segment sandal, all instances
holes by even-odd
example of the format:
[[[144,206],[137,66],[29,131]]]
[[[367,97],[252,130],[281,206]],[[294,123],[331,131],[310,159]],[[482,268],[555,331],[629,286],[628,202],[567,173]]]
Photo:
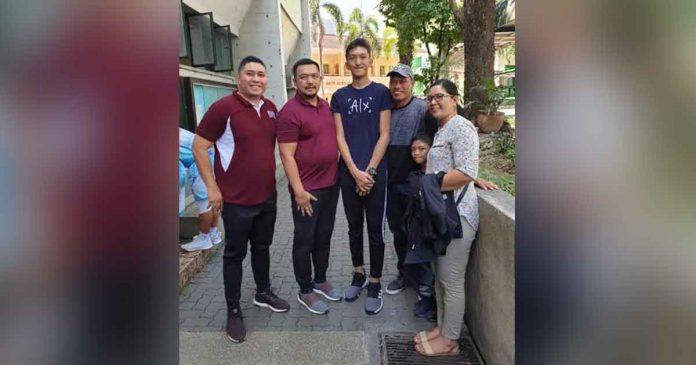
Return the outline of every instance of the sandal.
[[[423,341],[428,339],[427,337],[427,333],[430,331],[420,331],[414,336],[413,340],[415,344],[418,344],[423,342]],[[436,336],[431,338],[430,340],[431,340],[440,336],[442,334],[441,333]]]
[[[424,352],[419,351],[417,346],[415,347],[416,351],[421,355],[430,357],[439,356],[454,356],[460,353],[459,345],[455,344],[449,351],[439,353],[435,353],[426,337],[423,342],[419,344],[423,347]]]

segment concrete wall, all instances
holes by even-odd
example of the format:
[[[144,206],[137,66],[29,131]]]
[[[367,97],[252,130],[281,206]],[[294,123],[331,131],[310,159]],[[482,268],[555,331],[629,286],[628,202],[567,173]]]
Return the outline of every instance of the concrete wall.
[[[515,332],[515,276],[514,258],[515,206],[514,197],[503,191],[485,192],[477,189],[479,200],[480,223],[477,237],[472,249],[466,275],[466,308],[465,321],[482,357],[488,365],[514,364]]]

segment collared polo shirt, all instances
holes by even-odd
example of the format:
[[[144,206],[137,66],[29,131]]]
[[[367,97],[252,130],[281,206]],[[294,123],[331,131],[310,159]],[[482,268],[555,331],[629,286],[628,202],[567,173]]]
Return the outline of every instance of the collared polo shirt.
[[[277,109],[271,100],[262,97],[260,105],[254,106],[235,91],[232,95],[226,96],[213,103],[203,117],[195,133],[208,140],[214,142],[215,150],[214,172],[216,181],[222,193],[224,202],[241,205],[255,205],[265,202],[275,191],[275,161],[276,119]]]
[[[301,182],[306,192],[335,185],[337,180],[337,173],[339,156],[335,122],[329,104],[319,97],[316,108],[297,94],[286,103],[280,111],[277,126],[277,138],[279,143],[287,143],[298,142],[294,157],[297,164]]]

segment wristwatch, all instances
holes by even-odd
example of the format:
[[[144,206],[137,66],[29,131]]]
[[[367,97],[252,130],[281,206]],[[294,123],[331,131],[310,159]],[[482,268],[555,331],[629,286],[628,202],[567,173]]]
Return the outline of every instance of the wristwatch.
[[[371,175],[373,179],[378,175],[377,170],[373,167],[369,167],[366,172]]]

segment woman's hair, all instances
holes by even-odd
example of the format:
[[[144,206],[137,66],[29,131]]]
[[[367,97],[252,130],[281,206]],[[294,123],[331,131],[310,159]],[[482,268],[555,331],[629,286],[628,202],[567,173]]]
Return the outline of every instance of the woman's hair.
[[[416,141],[420,141],[428,145],[428,146],[432,146],[433,140],[433,138],[427,133],[423,131],[420,132],[419,132],[412,138],[411,143],[412,144]]]
[[[451,95],[457,96],[459,95],[458,90],[456,84],[451,81],[447,79],[438,79],[431,84],[430,87],[431,88],[439,85],[443,87],[447,93]]]

